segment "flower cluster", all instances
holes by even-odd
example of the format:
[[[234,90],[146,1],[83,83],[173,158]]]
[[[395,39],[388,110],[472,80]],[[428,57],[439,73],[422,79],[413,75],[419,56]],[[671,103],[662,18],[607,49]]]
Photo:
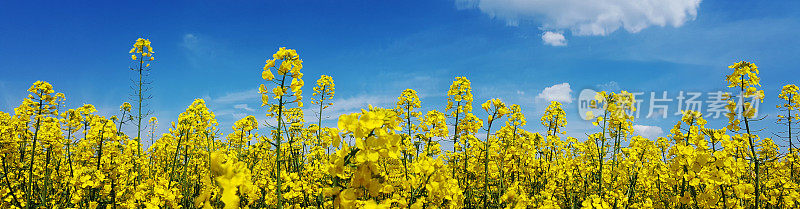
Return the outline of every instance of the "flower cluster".
[[[566,113],[560,102],[551,102],[539,119],[540,123],[528,124],[523,106],[492,99],[481,104],[482,113],[473,113],[471,81],[464,77],[456,77],[447,93],[445,109],[424,108],[416,90],[408,89],[401,92],[394,107],[385,108],[369,106],[359,112],[338,115],[336,127],[324,127],[325,109],[334,105],[334,78],[324,75],[317,80],[312,99],[314,114],[305,115],[302,103],[302,62],[295,50],[280,48],[266,64],[262,72],[264,82],[259,89],[267,119],[259,120],[254,116],[247,116],[235,122],[229,130],[220,129],[215,114],[202,99],[195,100],[180,114],[163,135],[156,136],[157,118],[148,118],[150,145],[143,149],[138,137],[131,138],[124,131],[137,108],[126,102],[122,104],[118,115],[102,116],[89,104],[70,109],[64,105],[65,95],[57,93],[48,82],[37,81],[28,90],[31,94],[12,112],[0,114],[0,208],[403,208],[796,208],[800,197],[800,172],[792,129],[800,119],[797,85],[785,85],[778,97],[784,103],[776,107],[783,112],[775,119],[788,130],[776,136],[789,142],[788,150],[782,150],[773,139],[759,136],[757,130],[762,126],[751,116],[752,109],[748,103],[729,103],[729,123],[720,127],[712,127],[698,111],[685,111],[666,136],[650,139],[633,133],[635,104],[632,93],[625,92],[599,92],[591,104],[601,110],[592,119],[594,127],[583,137],[568,137]],[[732,73],[724,79],[744,97],[765,97],[759,86],[758,68],[752,63],[740,62],[730,66]],[[134,59],[148,57],[152,60],[152,49],[148,40],[138,39],[132,51]],[[453,142],[452,147],[442,148],[441,142]]]

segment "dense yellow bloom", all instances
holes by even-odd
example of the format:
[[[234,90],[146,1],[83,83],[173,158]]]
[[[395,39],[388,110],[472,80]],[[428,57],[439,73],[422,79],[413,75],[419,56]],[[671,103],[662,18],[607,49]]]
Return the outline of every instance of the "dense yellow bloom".
[[[152,54],[153,52],[153,50],[151,46],[150,47],[151,43],[148,39],[139,38],[134,44],[133,47],[129,53],[147,53]]]
[[[551,101],[551,104],[546,108],[545,113],[540,120],[542,125],[546,127],[554,133],[559,133],[564,134],[566,133],[560,129],[567,125],[566,116],[565,112],[561,107],[561,103],[555,101]]]
[[[135,42],[129,53],[132,54],[131,57],[134,61],[138,59],[137,54],[144,59],[145,57],[149,61],[155,60],[153,59],[155,58],[151,55],[155,52],[153,52],[153,48],[151,46],[151,42],[147,39],[140,38],[135,41]]]
[[[595,131],[588,133],[567,133],[567,112],[560,102],[550,102],[533,128],[528,124],[523,106],[490,99],[481,105],[486,114],[473,114],[471,82],[465,77],[456,77],[448,91],[446,107],[425,107],[414,89],[403,90],[393,107],[383,108],[370,105],[358,112],[335,115],[337,127],[326,127],[323,110],[332,106],[335,87],[332,76],[321,75],[313,89],[312,98],[313,109],[302,109],[303,64],[295,50],[280,48],[266,63],[261,75],[264,80],[258,89],[267,119],[246,115],[224,130],[219,128],[216,116],[203,99],[196,99],[168,125],[167,133],[156,137],[158,119],[151,117],[147,125],[150,143],[142,143],[125,134],[133,107],[128,101],[122,104],[118,115],[97,115],[97,109],[89,103],[73,109],[65,107],[65,94],[57,93],[48,82],[36,81],[28,90],[29,94],[12,112],[0,114],[0,208],[420,208],[796,208],[800,197],[800,161],[791,139],[789,150],[782,150],[777,138],[794,139],[792,127],[800,118],[797,85],[786,85],[781,89],[778,122],[788,130],[774,138],[762,137],[751,103],[734,101],[738,99],[765,97],[759,87],[758,69],[753,63],[741,62],[729,66],[733,72],[725,78],[731,88],[739,92],[738,96],[726,95],[729,124],[720,126],[705,120],[699,111],[685,111],[666,136],[648,139],[633,132],[635,100],[630,92],[599,92],[591,105],[603,109],[592,118]],[[147,39],[138,39],[131,51],[132,57],[142,63],[154,53]],[[441,146],[452,141],[452,149]]]
[[[335,92],[335,85],[332,77],[325,75],[321,75],[319,79],[316,82],[317,85],[313,88],[314,92],[311,96],[319,96],[319,98],[313,97],[311,98],[312,104],[318,104],[323,110],[333,104],[330,100],[333,99]],[[328,102],[324,101],[328,100]]]
[[[472,110],[471,102],[473,101],[473,96],[471,90],[471,82],[465,77],[456,77],[456,80],[451,84],[450,88],[447,93],[448,97],[448,102],[446,108],[448,110],[456,108],[453,114],[460,112],[471,112]],[[454,102],[458,104],[453,105]]]
[[[262,71],[262,79],[267,80],[273,80],[274,78],[274,76],[268,67],[265,66],[264,71]]]

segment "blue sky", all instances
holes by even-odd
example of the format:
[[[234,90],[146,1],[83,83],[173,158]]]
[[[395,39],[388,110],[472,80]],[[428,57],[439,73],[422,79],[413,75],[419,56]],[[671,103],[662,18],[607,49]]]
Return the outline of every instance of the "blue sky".
[[[656,0],[640,5],[616,5],[601,1],[582,1],[411,0],[407,1],[153,1],[124,2],[120,1],[74,2],[25,1],[0,1],[0,54],[0,111],[12,111],[27,94],[25,90],[36,80],[48,81],[67,96],[69,108],[91,102],[104,114],[115,114],[120,104],[127,101],[131,77],[129,48],[138,37],[152,40],[157,62],[153,64],[151,108],[164,127],[197,98],[203,98],[217,115],[224,132],[229,131],[233,121],[246,115],[263,116],[256,88],[261,83],[260,72],[264,62],[278,48],[283,46],[297,50],[304,61],[305,92],[310,95],[312,82],[324,74],[333,76],[337,89],[334,106],[328,114],[327,124],[333,125],[338,114],[357,111],[369,104],[391,108],[403,89],[412,88],[418,91],[426,110],[444,108],[446,89],[457,75],[472,79],[476,106],[488,99],[498,97],[509,103],[520,104],[527,116],[530,130],[539,131],[538,119],[549,99],[561,100],[568,111],[570,135],[579,136],[593,127],[578,117],[577,98],[581,89],[647,91],[667,91],[672,99],[681,91],[711,92],[725,89],[724,77],[731,63],[742,60],[755,62],[761,68],[762,88],[768,97],[759,110],[769,118],[756,126],[767,128],[761,135],[771,136],[777,95],[782,85],[798,82],[800,18],[800,3],[793,1]],[[672,115],[666,119],[638,118],[635,122],[647,136],[664,136],[679,118]],[[724,119],[710,120],[710,127],[718,127]],[[670,112],[674,112],[677,104],[670,104]]]

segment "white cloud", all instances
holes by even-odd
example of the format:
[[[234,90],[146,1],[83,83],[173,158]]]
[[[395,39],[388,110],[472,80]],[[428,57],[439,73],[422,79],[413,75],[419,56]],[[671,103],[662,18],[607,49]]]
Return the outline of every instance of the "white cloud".
[[[252,112],[255,111],[253,108],[248,107],[248,105],[246,104],[238,104],[234,105],[235,110],[236,109],[240,109]]]
[[[239,118],[239,119],[243,118],[247,116],[247,114],[243,113],[232,113],[231,116],[235,118]]]
[[[700,0],[535,0],[456,0],[456,8],[461,9],[471,9],[476,8],[493,18],[505,20],[508,25],[517,26],[522,22],[531,22],[540,23],[540,28],[544,30],[569,30],[575,35],[598,35],[605,36],[621,28],[633,34],[651,26],[668,26],[679,27],[686,22],[696,19]]]
[[[547,101],[556,101],[564,103],[571,103],[573,100],[571,93],[572,91],[569,83],[562,83],[558,84],[545,88],[542,92],[537,95],[536,99],[539,99]]]
[[[395,102],[396,98],[389,95],[380,96],[364,95],[358,95],[358,96],[342,99],[334,99],[333,104],[330,108],[326,109],[327,112],[326,115],[338,116],[338,115],[351,113],[356,112],[360,112],[361,109],[366,109],[370,105],[379,107],[390,108],[394,107],[392,104]]]
[[[202,97],[215,112],[220,123],[229,122],[233,122],[255,112],[261,102],[260,95],[256,89],[249,89],[238,91],[225,93],[223,96],[213,97],[206,95]],[[255,114],[259,115],[263,116],[263,114]],[[257,106],[250,106],[254,104]]]
[[[194,35],[195,34],[187,33],[189,34],[184,34],[181,45],[183,47],[187,50],[194,55],[199,55],[206,50],[204,48],[200,43],[200,40],[198,36]]]
[[[634,132],[634,134],[637,135],[647,138],[652,139],[663,136],[664,133],[662,128],[657,126],[636,125],[633,126]]]
[[[189,48],[194,46],[197,44],[198,40],[197,36],[194,35],[194,34],[188,33],[190,34],[184,34],[183,38],[183,42],[184,46]]]
[[[619,85],[616,81],[609,81],[609,82],[595,85],[598,87],[598,91],[620,91],[621,89]]]
[[[567,44],[566,40],[562,33],[558,32],[554,32],[548,31],[542,35],[542,39],[543,41],[546,45],[557,46],[566,46]]]
[[[214,99],[213,102],[218,103],[233,103],[246,101],[250,100],[251,101],[259,101],[260,103],[260,99],[261,95],[259,94],[257,89],[249,89],[251,90],[247,90],[236,92],[228,93],[223,96]]]
[[[370,104],[375,107],[388,108],[393,108],[396,101],[396,96],[379,94],[373,95],[363,94],[347,98],[334,98],[333,105],[323,110],[323,121],[330,120],[337,120],[340,115],[353,113],[362,111],[360,109],[367,109]],[[311,118],[316,119],[319,107],[315,105],[306,105],[304,108],[304,112],[308,120]]]
[[[183,49],[184,55],[189,62],[194,68],[203,70],[224,69],[230,66],[220,66],[226,62],[218,60],[225,60],[217,55],[230,55],[231,53],[227,50],[225,45],[217,41],[211,37],[200,34],[187,33],[183,35],[180,45]]]

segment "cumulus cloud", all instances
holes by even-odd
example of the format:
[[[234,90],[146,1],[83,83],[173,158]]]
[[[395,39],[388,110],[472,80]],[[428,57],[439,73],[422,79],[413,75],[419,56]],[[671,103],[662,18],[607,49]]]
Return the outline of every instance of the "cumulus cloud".
[[[638,135],[646,138],[653,139],[663,136],[664,133],[662,128],[657,126],[653,126],[639,125],[638,124],[633,126],[634,131],[634,135]]]
[[[517,26],[522,22],[528,22],[539,23],[542,30],[568,30],[575,35],[596,35],[605,36],[621,28],[632,33],[636,33],[650,26],[667,26],[680,27],[686,22],[696,19],[700,0],[456,0],[456,8],[461,9],[478,9],[493,18],[504,20],[509,26]]]
[[[571,103],[573,100],[571,93],[572,91],[569,83],[562,83],[558,84],[545,88],[542,92],[537,95],[536,99],[548,101],[556,101],[564,103]]]
[[[554,32],[548,31],[542,35],[542,39],[545,44],[553,46],[565,46],[567,45],[566,40],[562,33],[558,32]]]

